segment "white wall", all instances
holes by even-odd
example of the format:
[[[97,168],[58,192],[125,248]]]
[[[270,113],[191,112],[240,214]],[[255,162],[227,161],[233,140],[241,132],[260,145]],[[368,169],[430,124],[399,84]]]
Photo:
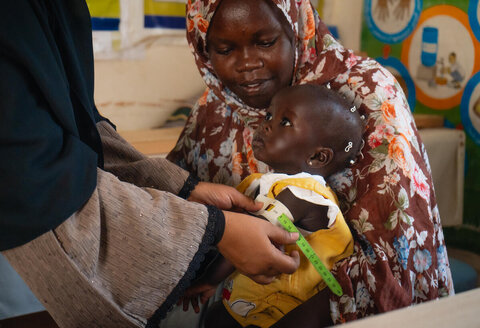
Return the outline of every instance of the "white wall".
[[[169,46],[157,44],[146,49],[144,60],[96,60],[95,65],[95,101],[100,112],[111,119],[117,126],[118,130],[134,130],[160,127],[168,116],[178,107],[189,104],[201,95],[205,87],[195,64],[193,57],[185,41],[184,45]]]
[[[336,25],[338,29],[341,42],[346,47],[355,51],[360,51],[360,45],[361,31],[363,12],[363,0],[324,0],[323,17],[323,21],[329,25]]]

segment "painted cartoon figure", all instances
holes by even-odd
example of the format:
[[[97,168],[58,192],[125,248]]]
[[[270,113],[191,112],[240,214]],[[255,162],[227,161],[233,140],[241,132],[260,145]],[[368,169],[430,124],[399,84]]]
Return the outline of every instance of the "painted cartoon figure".
[[[451,84],[455,89],[461,88],[461,83],[465,78],[465,73],[463,67],[459,64],[457,60],[457,56],[455,52],[451,52],[448,57],[448,60],[450,65],[449,66],[445,68],[446,72],[452,77]]]

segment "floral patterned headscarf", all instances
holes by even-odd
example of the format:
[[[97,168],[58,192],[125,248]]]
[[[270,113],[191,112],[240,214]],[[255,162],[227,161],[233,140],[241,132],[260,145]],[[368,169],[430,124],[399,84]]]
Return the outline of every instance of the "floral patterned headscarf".
[[[330,34],[326,26],[319,18],[317,13],[308,1],[273,0],[274,4],[281,10],[295,35],[295,63],[294,84],[307,82],[324,83],[330,80],[341,70],[345,71],[345,58],[351,58],[347,63],[355,63],[354,56],[352,52],[341,47]],[[221,99],[226,101],[230,104],[247,107],[237,96],[223,87],[222,83],[217,77],[208,58],[207,50],[207,33],[210,22],[221,0],[205,1],[189,0],[187,6],[187,39],[194,54],[197,66],[208,87]],[[316,72],[314,68],[323,66],[328,57],[329,64],[328,71],[324,70]]]
[[[343,47],[333,38],[307,0],[267,0],[272,2],[282,11],[294,32],[296,57],[293,84],[309,83],[324,84],[328,82],[366,117],[365,146],[354,165],[330,177],[329,183],[339,197],[345,217],[353,233],[355,242],[354,255],[337,263],[333,270],[344,291],[343,297],[331,296],[330,306],[333,322],[339,323],[433,299],[453,293],[453,286],[428,160],[403,91],[391,73],[372,59],[359,57]],[[235,185],[251,173],[268,171],[268,167],[254,159],[251,143],[253,132],[264,117],[264,111],[246,106],[237,96],[224,87],[217,77],[205,53],[208,25],[221,0],[189,0],[187,7],[187,38],[194,54],[198,68],[208,87],[193,109],[175,148],[167,157],[206,181]]]

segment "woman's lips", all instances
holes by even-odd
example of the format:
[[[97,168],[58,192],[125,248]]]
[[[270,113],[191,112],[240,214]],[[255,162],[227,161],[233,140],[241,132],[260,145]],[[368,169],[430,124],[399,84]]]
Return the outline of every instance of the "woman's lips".
[[[252,81],[244,82],[239,84],[239,86],[243,89],[246,94],[252,95],[260,93],[264,89],[266,84],[269,80],[254,80]]]

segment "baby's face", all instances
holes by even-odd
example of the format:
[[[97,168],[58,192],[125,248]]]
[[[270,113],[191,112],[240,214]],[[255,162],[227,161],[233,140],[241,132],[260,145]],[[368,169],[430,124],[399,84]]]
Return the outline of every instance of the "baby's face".
[[[312,113],[309,101],[300,97],[289,89],[285,89],[274,97],[266,115],[265,119],[254,134],[252,146],[254,151],[255,158],[267,164],[277,172],[290,174],[294,174],[308,170],[307,163],[311,154],[314,152],[318,142],[319,131],[315,131],[321,124],[321,119]]]

